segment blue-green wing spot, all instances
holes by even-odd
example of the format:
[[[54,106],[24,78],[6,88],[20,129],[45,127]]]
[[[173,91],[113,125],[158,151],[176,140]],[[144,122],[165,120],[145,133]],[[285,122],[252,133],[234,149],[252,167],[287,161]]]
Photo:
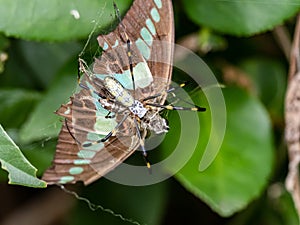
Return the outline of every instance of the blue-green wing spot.
[[[152,8],[151,12],[150,13],[152,17],[152,18],[157,24],[160,20],[160,16],[158,10],[156,8]]]
[[[69,169],[69,173],[72,175],[76,175],[80,174],[85,170],[81,167],[72,167]]]
[[[93,103],[95,107],[96,111],[94,112],[96,113],[95,120],[96,120],[93,127],[94,132],[93,133],[89,133],[87,134],[87,138],[91,137],[91,135],[97,136],[98,133],[98,140],[105,136],[106,135],[112,130],[113,130],[117,123],[115,120],[116,119],[106,118],[107,114],[108,116],[109,111],[103,108],[100,102],[98,101],[102,98],[98,95],[97,96],[97,91],[95,87],[89,82],[84,83],[89,89],[90,94],[92,97]],[[96,147],[103,148],[103,146],[99,145],[98,146],[94,146]],[[74,121],[74,126],[76,122],[77,121]]]
[[[135,41],[135,43],[136,45],[145,59],[148,60],[150,59],[151,54],[151,50],[148,45],[147,45],[143,39],[139,38]]]
[[[67,106],[67,109],[64,113],[64,114],[69,115],[71,111],[69,106],[68,108]]]
[[[63,184],[69,183],[70,182],[74,180],[76,178],[73,176],[62,176],[59,181],[58,183]]]
[[[94,125],[94,127],[95,133],[100,134],[101,134],[103,138],[106,135],[111,131],[112,131],[117,124],[117,122],[114,118],[110,119],[111,118],[105,118],[105,117],[107,114],[105,116],[101,115],[102,116],[97,116],[96,121]],[[98,140],[101,139],[100,137]]]
[[[109,47],[107,43],[108,42],[104,42],[104,43],[102,47],[102,48],[105,52]]]
[[[149,47],[151,47],[151,46],[153,42],[153,38],[151,34],[147,28],[145,27],[143,27],[140,32],[140,33],[142,37]]]
[[[117,40],[116,40],[114,45],[111,47],[113,48],[117,47],[119,45],[119,41]]]
[[[146,62],[141,62],[136,65],[135,65],[133,69],[133,73],[135,74],[135,84],[137,88],[144,88],[148,86],[153,82],[153,78],[148,66]],[[133,87],[131,75],[129,69],[120,74],[116,73],[111,75],[116,79],[122,84],[124,88],[131,90],[133,90]],[[95,76],[99,79],[104,80],[104,78],[108,76],[107,74],[96,74]]]
[[[141,62],[136,65],[133,70],[134,74],[135,74],[136,86],[140,88],[144,88],[150,85],[153,81],[153,77],[150,71],[148,66],[145,62]]]
[[[155,3],[158,8],[162,8],[162,1],[160,0],[154,0]]]
[[[156,30],[154,25],[151,19],[149,17],[146,21],[146,23],[147,27],[152,34],[152,35],[156,35]]]
[[[72,162],[74,162],[74,165],[87,165],[91,163],[91,160],[89,159],[76,159]]]
[[[95,154],[96,156],[96,151],[88,150],[80,150],[77,154],[79,158],[90,159],[94,158]]]
[[[87,136],[87,140],[92,141],[96,141],[105,137],[105,135],[100,135],[96,133],[88,133]]]

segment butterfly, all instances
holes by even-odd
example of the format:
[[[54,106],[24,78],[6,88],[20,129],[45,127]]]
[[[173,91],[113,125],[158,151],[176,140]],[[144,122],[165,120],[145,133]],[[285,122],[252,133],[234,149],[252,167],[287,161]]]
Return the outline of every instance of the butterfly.
[[[205,108],[198,107],[188,108],[164,105],[167,95],[175,89],[170,87],[172,71],[174,32],[173,10],[171,0],[135,0],[123,20],[119,19],[119,24],[114,31],[106,35],[100,35],[97,39],[99,44],[103,51],[100,57],[95,59],[91,70],[83,60],[79,59],[79,67],[82,74],[79,83],[79,87],[68,103],[61,106],[56,113],[65,119],[60,132],[53,165],[45,172],[42,179],[49,184],[57,184],[74,183],[78,181],[83,181],[87,185],[98,179],[116,167],[131,155],[136,149],[141,148],[147,167],[150,168],[150,164],[144,144],[146,136],[149,131],[159,134],[167,132],[169,128],[165,119],[159,115],[161,109],[205,111]],[[120,18],[118,10],[115,6],[117,17]]]

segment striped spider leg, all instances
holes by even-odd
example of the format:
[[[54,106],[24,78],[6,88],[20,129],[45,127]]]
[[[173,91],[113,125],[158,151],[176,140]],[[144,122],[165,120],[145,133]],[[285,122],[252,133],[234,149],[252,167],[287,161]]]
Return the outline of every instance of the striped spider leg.
[[[134,98],[127,89],[125,89],[121,83],[113,77],[109,76],[105,77],[102,85],[105,90],[107,94],[106,96],[100,94],[96,92],[95,93],[101,97],[100,101],[103,107],[107,109],[112,113],[122,113],[123,117],[121,121],[117,124],[113,130],[108,133],[105,137],[95,141],[83,144],[83,147],[87,147],[103,142],[107,141],[110,137],[115,136],[118,131],[118,129],[126,119],[130,116],[133,118],[138,138],[140,141],[140,145],[142,149],[143,156],[146,162],[148,168],[150,168],[150,163],[147,157],[147,153],[144,144],[144,135],[140,134],[148,130],[154,131],[157,135],[168,131],[168,127],[166,121],[158,114],[162,109],[173,110],[200,111],[205,111],[205,108],[196,106],[192,107],[185,107],[168,105],[164,105],[156,104],[151,101],[149,101],[164,95],[173,94],[176,88],[171,88],[167,90],[145,98],[139,101]],[[86,70],[84,65],[84,61],[80,61],[81,69],[85,74],[91,73]],[[79,84],[82,88],[89,89],[85,85]],[[180,88],[184,86],[182,83],[179,87]]]

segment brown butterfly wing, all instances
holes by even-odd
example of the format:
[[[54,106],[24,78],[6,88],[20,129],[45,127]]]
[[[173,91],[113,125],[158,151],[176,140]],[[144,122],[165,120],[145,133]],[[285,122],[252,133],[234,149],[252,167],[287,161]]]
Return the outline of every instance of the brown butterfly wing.
[[[129,142],[133,137],[124,136],[121,142],[119,138],[113,137],[109,139],[109,143],[105,143],[105,149],[98,152],[92,160],[86,159],[81,159],[81,164],[78,158],[79,147],[77,142],[72,138],[70,138],[70,134],[65,124],[64,124],[59,135],[59,139],[57,145],[55,158],[53,162],[53,166],[48,169],[44,174],[42,179],[46,181],[48,184],[65,183],[74,183],[79,181],[83,181],[85,185],[87,185],[98,179],[117,166],[135,151],[132,150],[138,147],[137,139],[132,141],[133,146],[130,148],[122,143]],[[73,168],[81,168],[82,172],[76,175],[70,173]]]
[[[146,42],[144,43],[149,44],[149,38],[147,38],[148,34],[152,35],[154,41],[150,47],[150,54],[149,58],[146,58],[149,68],[151,72],[154,77],[159,77],[164,78],[170,82],[171,80],[172,68],[173,54],[174,32],[173,10],[172,6],[172,2],[170,0],[154,1],[155,0],[146,1],[138,0],[133,5],[130,11],[126,15],[123,20],[124,25],[129,37],[136,43],[139,38],[142,40],[141,43]],[[151,31],[152,23],[156,30]]]
[[[106,64],[101,60],[96,60],[94,67],[94,73],[103,73],[108,67],[113,71],[119,73],[124,73],[125,70],[129,69],[129,63],[127,55],[127,37],[129,40],[132,53],[132,64],[134,66],[140,62],[147,62],[148,67],[153,77],[155,89],[147,90],[148,95],[152,95],[166,89],[171,81],[173,54],[174,30],[173,12],[171,0],[151,0],[147,1],[141,0],[135,0],[133,4],[123,19],[114,31],[106,35],[100,35],[98,38],[99,45],[103,48],[105,52],[114,52],[115,48],[119,54],[115,54],[116,60],[109,59],[110,63]],[[122,50],[119,50],[120,46],[122,46]],[[162,82],[167,84],[161,85]],[[159,88],[156,86],[162,86]]]
[[[85,73],[81,82],[86,85],[90,85],[89,89],[82,89],[72,97],[70,102],[63,106],[56,112],[66,119],[60,132],[53,165],[43,174],[43,179],[50,184],[61,183],[74,183],[78,181],[83,181],[86,185],[94,181],[107,173],[118,165],[133,153],[139,146],[139,141],[136,134],[136,130],[133,119],[129,117],[123,122],[116,135],[110,138],[107,142],[98,144],[88,148],[84,148],[82,144],[91,136],[99,140],[108,130],[103,131],[99,122],[100,128],[95,126],[100,118],[105,117],[104,114],[99,116],[99,95],[104,95],[100,80],[93,74]],[[98,37],[98,41],[101,47],[105,50],[100,59],[96,59],[94,65],[94,74],[111,75],[117,73],[121,74],[128,70],[130,65],[128,55],[128,50],[126,44],[126,35],[131,40],[132,64],[134,66],[141,62],[146,62],[149,69],[153,77],[153,81],[146,89],[138,88],[139,95],[157,93],[161,92],[167,88],[171,79],[173,50],[172,46],[174,35],[172,7],[170,0],[154,1],[148,1],[136,0],[122,21],[122,25],[118,26],[115,31],[107,35],[102,35]],[[151,33],[153,39],[152,44],[146,46],[147,51],[141,51],[140,40],[145,44],[150,42],[142,36]],[[116,114],[115,123],[121,122],[123,115]],[[164,42],[155,42],[159,40]],[[120,46],[116,49],[117,44]],[[164,80],[163,84],[160,79]]]
[[[74,183],[78,181],[83,181],[86,185],[96,180],[114,168],[131,155],[138,146],[139,141],[136,136],[136,131],[132,118],[128,117],[122,124],[118,130],[117,134],[104,143],[95,144],[91,147],[84,147],[83,143],[87,141],[100,140],[104,133],[108,133],[106,128],[94,126],[99,118],[104,117],[101,119],[108,121],[105,117],[105,111],[100,116],[96,103],[100,100],[92,96],[93,90],[92,88],[89,90],[83,89],[72,97],[70,102],[60,108],[56,113],[66,118],[59,135],[53,166],[44,173],[43,178],[48,184],[63,183]],[[124,116],[116,114],[115,123],[119,123]],[[81,81],[84,83],[85,78]],[[91,135],[94,136],[91,140]]]

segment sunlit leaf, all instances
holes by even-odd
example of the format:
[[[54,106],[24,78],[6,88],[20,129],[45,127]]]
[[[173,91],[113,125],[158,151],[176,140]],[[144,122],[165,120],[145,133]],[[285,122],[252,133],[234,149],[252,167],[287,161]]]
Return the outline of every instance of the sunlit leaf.
[[[82,1],[78,0],[72,1],[46,0],[48,1],[30,0],[19,0],[15,1],[7,0],[0,0],[0,30],[7,35],[25,39],[38,40],[59,41],[85,37],[92,31],[94,27],[98,29],[107,26],[114,18],[114,11],[112,1],[102,0],[88,0]],[[129,6],[130,0],[123,1],[117,1],[118,6],[122,12]]]
[[[281,1],[275,0],[212,0],[182,0],[184,7],[189,17],[197,24],[208,27],[223,33],[238,35],[251,35],[271,29],[285,20],[296,14],[296,13],[300,8],[300,4],[298,0],[283,0]]]
[[[251,58],[241,62],[240,66],[244,70],[251,81],[254,94],[257,95],[266,106],[269,111],[274,119],[278,120],[283,117],[283,104],[285,95],[286,83],[286,72],[281,62],[264,58]]]
[[[201,127],[198,146],[194,150],[194,154],[183,168],[175,176],[181,183],[184,187],[204,201],[214,210],[223,216],[229,216],[244,208],[254,199],[258,197],[265,187],[271,172],[273,156],[272,151],[273,147],[272,142],[272,136],[270,122],[265,110],[255,98],[249,96],[242,91],[235,89],[228,88],[223,91],[226,102],[227,118],[226,133],[220,150],[214,162],[203,172],[199,172],[199,163],[207,142],[209,138],[216,141],[220,138],[218,135],[210,134],[211,125],[210,118],[210,108],[206,112],[199,115]],[[190,129],[189,133],[178,133],[178,129],[170,129],[170,133],[167,137],[169,141],[165,141],[164,151],[168,153],[168,149],[173,149],[174,145],[178,145],[185,136],[193,136],[194,128],[199,125],[195,124]],[[176,116],[170,115],[169,120],[173,127],[178,127],[182,126]],[[185,148],[180,149],[183,152],[190,151],[191,144],[192,140],[185,143]],[[203,104],[203,99],[201,103],[198,99],[198,104]]]

